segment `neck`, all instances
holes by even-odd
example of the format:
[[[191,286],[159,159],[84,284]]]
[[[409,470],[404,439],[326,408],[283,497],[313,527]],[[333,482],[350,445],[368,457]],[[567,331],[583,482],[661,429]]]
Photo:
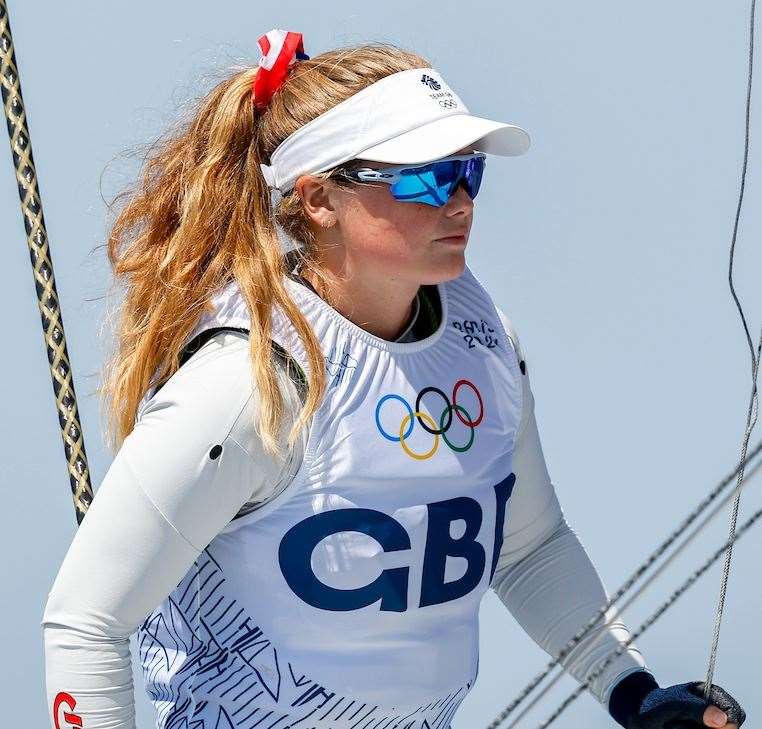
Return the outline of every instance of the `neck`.
[[[414,309],[416,296],[420,285],[408,282],[394,281],[391,285],[382,288],[368,285],[351,279],[339,279],[332,283],[330,292],[325,291],[309,272],[301,272],[301,276],[312,284],[319,296],[343,316],[374,336],[390,341],[396,340],[408,328]]]

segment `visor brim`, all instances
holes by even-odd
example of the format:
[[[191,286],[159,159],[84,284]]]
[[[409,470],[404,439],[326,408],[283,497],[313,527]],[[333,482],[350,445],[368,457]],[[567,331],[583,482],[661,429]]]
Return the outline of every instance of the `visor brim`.
[[[516,156],[524,154],[530,147],[530,135],[523,129],[515,125],[498,122],[467,114],[454,114],[428,123],[362,151],[356,158],[371,161],[399,164],[419,164],[450,155],[465,147],[471,146],[474,150],[501,156]]]

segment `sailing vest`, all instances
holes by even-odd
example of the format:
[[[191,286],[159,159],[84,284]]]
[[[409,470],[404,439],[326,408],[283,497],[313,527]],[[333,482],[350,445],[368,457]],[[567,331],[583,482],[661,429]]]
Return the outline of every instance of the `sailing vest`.
[[[478,674],[478,613],[481,599],[491,583],[502,543],[504,522],[515,482],[511,459],[523,403],[518,360],[489,294],[467,266],[461,276],[438,286],[443,315],[438,329],[429,337],[413,343],[389,342],[353,324],[307,287],[288,277],[284,283],[311,325],[324,352],[328,391],[313,419],[303,462],[290,485],[261,507],[230,522],[207,546],[175,589],[139,627],[139,645],[145,683],[162,729],[300,728],[305,729],[446,729]],[[197,331],[217,326],[249,327],[245,301],[232,283],[216,300],[214,313],[201,321]],[[304,347],[280,307],[273,307],[273,339],[308,373]]]

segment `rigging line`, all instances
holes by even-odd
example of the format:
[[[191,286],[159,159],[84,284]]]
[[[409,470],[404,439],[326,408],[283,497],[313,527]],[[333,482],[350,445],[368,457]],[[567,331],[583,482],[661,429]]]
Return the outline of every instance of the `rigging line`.
[[[56,403],[61,434],[63,441],[77,523],[81,523],[93,499],[93,494],[70,363],[45,222],[35,166],[8,15],[6,0],[0,0],[0,84],[25,229],[32,267]]]
[[[738,228],[744,193],[747,168],[750,132],[750,110],[753,70],[755,16],[756,0],[751,0],[749,31],[749,56],[745,119],[745,137],[743,163],[739,195],[729,256],[728,280],[731,293],[739,313],[751,355],[752,373],[752,389],[740,459],[744,461],[751,433],[757,421],[758,405],[757,383],[760,354],[762,347],[762,333],[755,353],[751,336],[742,305],[736,293],[733,280],[734,258]],[[740,465],[735,497],[731,513],[729,533],[730,537],[729,548],[725,554],[713,634],[704,689],[704,698],[708,701],[710,696],[718,649],[720,632],[726,597],[732,557],[733,536],[736,528],[743,476],[743,465]]]
[[[756,0],[752,0],[751,8],[749,66],[747,92],[745,145],[741,185],[730,251],[729,276],[730,289],[739,311],[748,342],[752,360],[752,395],[747,416],[747,427],[741,452],[741,458],[736,472],[738,476],[735,494],[736,498],[732,510],[730,532],[731,536],[735,531],[744,466],[748,460],[746,456],[750,434],[756,422],[757,396],[757,377],[760,355],[762,351],[762,331],[761,333],[756,355],[742,306],[736,294],[733,282],[734,255],[743,197],[748,160],[750,109],[753,66],[754,17]],[[494,729],[520,704],[563,657],[570,650],[581,640],[606,612],[609,606],[615,602],[653,562],[659,556],[661,549],[668,547],[671,543],[673,534],[641,567],[591,621],[587,626],[580,631],[561,652],[556,660],[551,662],[487,728]],[[708,675],[705,684],[705,697],[709,695],[719,639],[719,633],[727,586],[732,550],[732,546],[727,552],[716,616],[715,628],[710,656]],[[713,493],[707,501],[691,516],[695,518],[711,501],[717,493]],[[682,531],[691,521],[690,517],[677,531]],[[755,420],[750,422],[753,411]]]
[[[486,729],[496,729],[531,693],[553,669],[578,643],[582,641],[606,614],[610,607],[617,603],[648,570],[654,563],[717,498],[731,483],[739,472],[742,465],[746,465],[762,452],[762,441],[760,441],[733,472],[724,477],[719,483],[644,561],[628,578],[600,610],[590,618],[589,622],[579,630],[561,650],[556,658],[552,659],[542,671],[530,681],[527,685],[516,697],[492,722]]]
[[[616,614],[612,615],[601,628],[600,631],[590,643],[588,649],[592,648],[607,635],[604,630],[614,620],[620,617],[669,565],[683,549],[687,547],[695,538],[724,508],[733,497],[733,492],[729,492],[693,530],[685,539],[660,565],[645,581],[638,589],[619,609]],[[564,675],[564,671],[560,670],[533,698],[521,712],[505,729],[512,729],[542,700]],[[760,459],[744,477],[744,487],[762,467],[762,459]]]
[[[659,618],[729,549],[762,515],[762,509],[758,509],[735,533],[732,538],[728,540],[700,567],[679,587],[672,594],[647,620],[643,622],[633,634],[620,647],[613,651],[603,664],[587,679],[565,699],[556,711],[537,728],[545,729],[560,716],[567,707],[582,694],[587,687],[601,674],[609,664],[625,651],[632,642],[637,639]]]
[[[619,608],[620,615],[630,607],[646,588],[655,581],[684,549],[693,541],[724,508],[733,497],[733,493],[729,493],[715,507],[694,529],[685,539],[659,566],[645,581]],[[762,459],[759,459],[749,472],[744,475],[743,488],[762,467]]]

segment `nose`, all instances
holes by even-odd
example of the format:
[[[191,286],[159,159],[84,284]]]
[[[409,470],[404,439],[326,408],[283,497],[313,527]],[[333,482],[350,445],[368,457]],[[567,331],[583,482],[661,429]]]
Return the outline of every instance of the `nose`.
[[[464,180],[458,186],[447,202],[444,207],[448,216],[454,216],[464,214],[470,214],[474,207],[474,202],[466,190]]]

